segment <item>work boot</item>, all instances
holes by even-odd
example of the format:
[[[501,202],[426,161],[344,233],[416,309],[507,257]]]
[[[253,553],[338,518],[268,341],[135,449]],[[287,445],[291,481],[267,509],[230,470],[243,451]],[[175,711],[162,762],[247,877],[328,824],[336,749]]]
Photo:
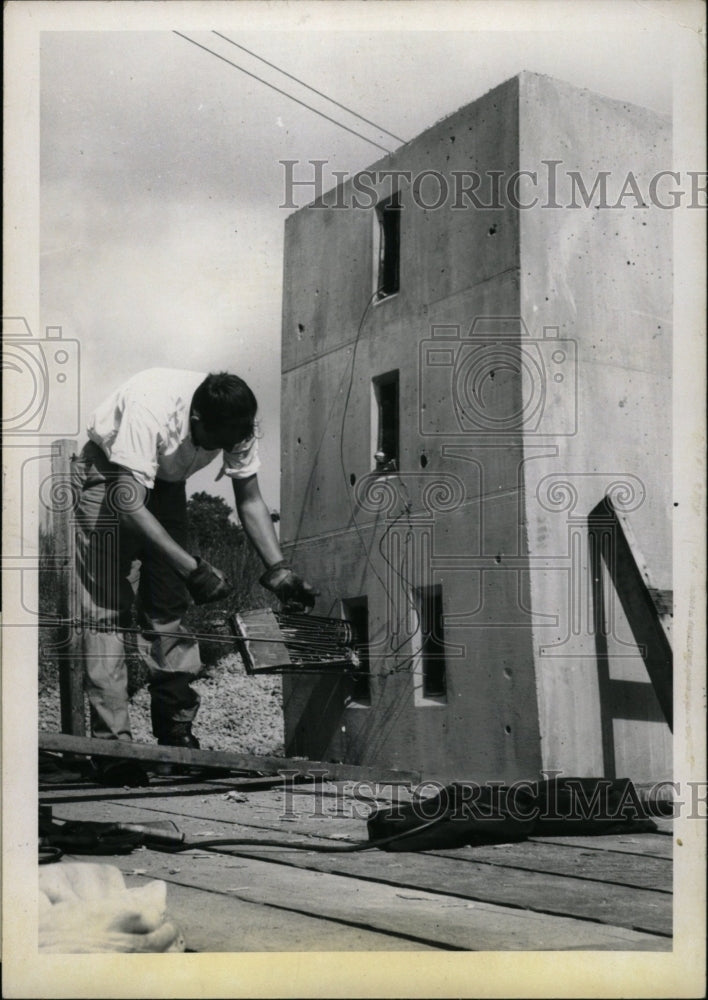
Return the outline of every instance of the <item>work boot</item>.
[[[143,787],[149,785],[149,776],[140,762],[136,760],[103,758],[92,759],[95,780],[102,785],[110,787]]]
[[[168,732],[158,739],[158,745],[179,747],[191,749],[200,749],[200,742],[192,732],[191,723],[174,723]],[[202,768],[187,765],[162,762],[155,766],[155,773],[162,776],[192,775],[198,773]]]

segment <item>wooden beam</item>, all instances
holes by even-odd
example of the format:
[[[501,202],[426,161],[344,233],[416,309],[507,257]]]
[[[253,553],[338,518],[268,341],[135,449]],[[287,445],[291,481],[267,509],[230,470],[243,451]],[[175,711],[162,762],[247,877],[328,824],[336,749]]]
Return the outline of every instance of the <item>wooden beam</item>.
[[[156,763],[162,762],[240,771],[278,774],[283,771],[311,776],[320,780],[350,779],[390,784],[414,784],[420,782],[422,776],[418,772],[306,760],[301,758],[261,757],[227,751],[201,750],[144,744],[129,741],[109,740],[75,736],[63,733],[39,732],[39,748],[43,750],[103,757],[140,760]]]
[[[60,714],[62,732],[84,737],[86,731],[85,726],[83,676],[83,662],[72,654],[70,646],[70,627],[65,625],[58,628],[57,656],[59,672]],[[73,572],[73,548],[71,511],[64,502],[59,502],[52,509],[52,527],[58,588],[57,597],[57,610],[61,619],[70,618],[70,598],[71,576]],[[63,499],[69,495],[71,470],[70,466],[71,456],[76,452],[77,442],[69,439],[61,439],[53,442],[51,463],[52,485],[51,496]]]
[[[607,568],[638,647],[641,653],[658,701],[670,729],[673,727],[673,657],[668,632],[658,612],[647,583],[647,564],[639,551],[626,519],[620,520],[609,497],[605,497],[588,515],[589,531],[598,535],[607,531],[612,538],[611,552],[607,553]]]

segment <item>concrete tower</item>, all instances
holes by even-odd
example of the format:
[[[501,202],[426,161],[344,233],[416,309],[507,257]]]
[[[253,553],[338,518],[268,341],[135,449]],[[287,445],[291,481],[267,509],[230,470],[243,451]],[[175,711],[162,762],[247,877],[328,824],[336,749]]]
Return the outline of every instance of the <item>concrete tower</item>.
[[[548,78],[524,72],[442,121],[356,177],[350,177],[289,217],[286,223],[282,369],[282,541],[298,567],[321,590],[317,613],[352,618],[369,643],[358,677],[285,678],[286,751],[290,755],[420,769],[428,777],[482,780],[534,777],[542,766],[578,775],[625,775],[645,781],[670,775],[671,744],[666,705],[656,685],[671,669],[666,634],[671,583],[671,212],[657,173],[670,167],[670,122],[653,112],[583,91]],[[641,575],[628,576],[617,530]],[[314,165],[299,164],[290,179],[312,177]]]

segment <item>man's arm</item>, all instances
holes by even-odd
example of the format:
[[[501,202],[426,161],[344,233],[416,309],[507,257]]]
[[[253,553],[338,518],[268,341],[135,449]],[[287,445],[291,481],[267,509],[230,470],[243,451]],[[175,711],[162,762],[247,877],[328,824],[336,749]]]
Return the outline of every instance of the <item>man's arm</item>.
[[[244,479],[232,479],[236,507],[240,522],[266,567],[269,567],[283,560],[283,556],[270,513],[261,495],[257,474]]]
[[[128,469],[119,469],[113,502],[119,511],[120,522],[128,528],[152,548],[160,553],[182,576],[186,577],[197,568],[197,560],[179,545],[145,506],[148,495],[147,489],[135,479]]]
[[[302,611],[314,606],[317,594],[308,583],[300,579],[285,561],[273,525],[273,521],[260,493],[257,475],[242,480],[234,479],[233,485],[237,511],[245,531],[267,568],[260,580],[261,585],[275,594],[285,608],[294,611]]]
[[[117,467],[119,471],[112,502],[118,510],[120,523],[128,528],[150,547],[162,555],[184,579],[186,587],[196,604],[205,604],[226,597],[231,591],[231,585],[222,572],[201,559],[196,559],[178,544],[145,506],[148,493],[147,489],[135,479],[129,470]]]

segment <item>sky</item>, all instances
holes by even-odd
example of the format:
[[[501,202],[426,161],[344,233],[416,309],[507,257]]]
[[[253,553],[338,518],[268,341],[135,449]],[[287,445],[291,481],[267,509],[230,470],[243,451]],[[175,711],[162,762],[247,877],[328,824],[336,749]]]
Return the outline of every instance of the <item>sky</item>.
[[[270,508],[279,509],[279,426],[280,346],[284,220],[293,210],[284,207],[284,160],[327,160],[325,172],[360,170],[421,131],[523,69],[547,74],[609,96],[670,113],[672,104],[673,35],[659,5],[592,3],[596,18],[579,21],[572,11],[587,4],[520,4],[524,17],[511,17],[518,4],[462,4],[441,4],[432,21],[418,4],[338,4],[359,18],[341,17],[327,4],[301,5],[310,16],[296,17],[298,4],[283,5],[278,21],[249,4],[203,4],[200,20],[184,16],[186,5],[165,3],[157,30],[134,9],[121,21],[84,17],[80,11],[39,35],[41,195],[40,208],[40,323],[62,326],[64,337],[79,340],[82,421],[111,390],[138,370],[153,366],[235,371],[248,381],[259,399],[263,493]],[[324,119],[231,65],[224,58],[310,104],[366,138]],[[380,126],[366,124],[258,60],[256,54]],[[215,467],[190,479],[189,490],[204,489],[228,497],[228,483],[214,483]],[[212,55],[176,34],[176,30],[216,52]],[[251,55],[213,33],[213,28],[256,55]],[[102,14],[114,4],[84,4]]]

